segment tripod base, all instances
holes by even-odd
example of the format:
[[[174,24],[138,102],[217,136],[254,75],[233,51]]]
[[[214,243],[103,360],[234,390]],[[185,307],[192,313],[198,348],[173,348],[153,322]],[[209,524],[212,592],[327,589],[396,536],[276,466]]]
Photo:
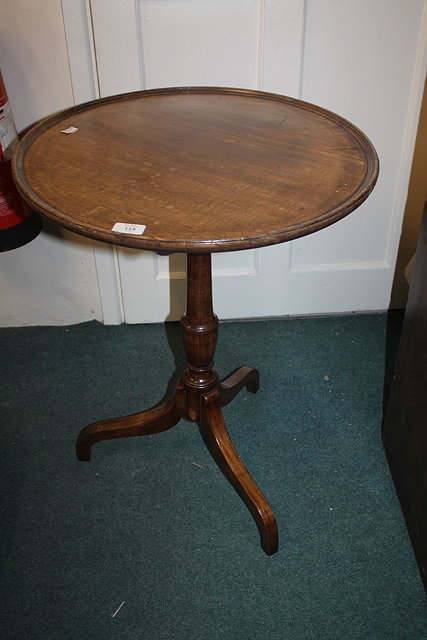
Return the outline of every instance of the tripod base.
[[[253,393],[257,393],[259,386],[258,370],[243,366],[221,383],[213,367],[213,354],[215,349],[217,332],[217,320],[212,310],[210,254],[189,254],[188,259],[187,296],[187,310],[181,321],[184,332],[184,343],[188,359],[186,371],[179,381],[171,400],[151,410],[125,417],[96,422],[84,428],[79,435],[76,447],[78,460],[89,461],[92,446],[100,441],[117,438],[149,435],[165,431],[173,427],[184,417],[198,424],[206,446],[222,471],[250,511],[259,529],[262,549],[270,556],[278,550],[278,532],[275,517],[266,499],[244,465],[233,444],[225,424],[221,408],[227,404],[244,388]]]
[[[200,429],[206,446],[222,471],[250,511],[259,529],[262,549],[270,556],[278,550],[278,531],[274,515],[267,501],[259,488],[248,472],[237,452],[228,433],[220,407],[228,403],[244,387],[254,393],[258,390],[259,382],[258,370],[247,367],[242,367],[220,385],[218,390],[209,393],[201,397],[201,414]],[[177,385],[172,400],[151,410],[125,417],[96,422],[84,428],[80,433],[76,444],[77,458],[81,461],[90,461],[91,447],[98,442],[109,439],[149,435],[168,430],[177,424],[181,418],[186,416],[185,397],[185,389],[181,379]]]

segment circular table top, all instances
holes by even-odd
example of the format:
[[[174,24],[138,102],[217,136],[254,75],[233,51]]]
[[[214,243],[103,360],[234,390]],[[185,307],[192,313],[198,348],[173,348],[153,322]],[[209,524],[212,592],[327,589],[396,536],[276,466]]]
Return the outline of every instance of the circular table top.
[[[61,226],[88,237],[114,244],[163,252],[216,252],[265,246],[297,238],[325,227],[344,217],[360,205],[372,191],[378,175],[378,159],[372,144],[361,131],[337,115],[313,105],[279,95],[248,90],[195,87],[144,91],[101,99],[63,111],[42,121],[30,130],[20,143],[13,159],[14,177],[19,190],[32,207]],[[78,129],[73,133],[63,133],[71,127]]]

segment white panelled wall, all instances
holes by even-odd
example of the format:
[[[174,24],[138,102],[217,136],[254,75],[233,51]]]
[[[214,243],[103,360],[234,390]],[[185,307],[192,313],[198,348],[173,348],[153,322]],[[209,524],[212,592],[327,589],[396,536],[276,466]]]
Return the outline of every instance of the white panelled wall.
[[[92,242],[46,223],[45,229],[33,242],[12,251],[0,253],[0,326],[53,325],[73,324],[93,319],[102,319],[93,248]],[[0,0],[0,65],[18,130],[21,131],[44,116],[72,105],[74,101],[61,4],[60,0]]]
[[[252,257],[224,257],[224,263],[217,262],[219,317],[253,316],[250,295],[236,293],[237,272],[258,271],[267,278],[285,263],[287,275],[274,281],[270,295],[272,313],[317,313],[387,309],[404,208],[426,68],[427,0],[220,0],[39,0],[1,0],[0,63],[19,131],[54,111],[106,94],[152,86],[185,83],[185,68],[191,71],[192,84],[205,84],[205,77],[221,85],[233,84],[287,93],[324,106],[351,120],[371,138],[380,155],[381,171],[379,185],[363,208],[335,226],[286,246],[263,249]],[[148,254],[120,253],[47,224],[41,235],[29,245],[0,255],[0,326],[59,325],[98,319],[110,323],[155,319],[154,314],[145,316],[133,302],[147,282],[140,274],[154,265],[160,287],[152,287],[150,295],[159,309],[170,309],[169,318],[179,314],[169,296],[168,269],[175,275],[175,289],[182,298],[182,263],[178,257],[154,259]],[[180,53],[175,73],[170,63],[171,50]],[[189,14],[199,26],[206,20],[208,30],[193,29]],[[236,306],[228,313],[226,305],[230,298]],[[194,50],[200,50],[200,60],[194,58]],[[162,31],[169,37],[159,42]],[[169,315],[161,310],[161,319]]]

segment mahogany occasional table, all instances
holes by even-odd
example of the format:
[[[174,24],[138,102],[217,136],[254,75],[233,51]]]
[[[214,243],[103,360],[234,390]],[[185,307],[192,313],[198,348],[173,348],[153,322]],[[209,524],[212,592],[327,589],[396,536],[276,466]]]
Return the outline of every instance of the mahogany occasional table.
[[[247,90],[197,87],[151,90],[110,97],[74,107],[45,119],[29,131],[19,145],[14,158],[14,176],[20,192],[33,208],[59,225],[87,237],[113,244],[164,253],[179,252],[187,253],[187,307],[181,321],[188,364],[170,401],[144,413],[94,423],[82,429],[77,442],[77,459],[89,461],[92,445],[102,440],[153,434],[172,428],[184,417],[198,424],[209,451],[249,509],[258,526],[263,550],[270,555],[278,549],[278,532],[275,518],[268,502],[242,462],[228,434],[221,410],[244,387],[253,392],[258,391],[258,370],[243,366],[221,383],[213,365],[218,322],[212,308],[211,253],[262,247],[295,239],[331,225],[358,207],[371,193],[378,175],[378,161],[374,148],[364,134],[339,116],[313,105],[279,95]]]

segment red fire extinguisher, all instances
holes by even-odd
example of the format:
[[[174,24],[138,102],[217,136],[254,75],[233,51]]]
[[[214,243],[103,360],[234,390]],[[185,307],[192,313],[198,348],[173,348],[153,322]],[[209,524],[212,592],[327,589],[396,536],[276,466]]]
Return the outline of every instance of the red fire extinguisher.
[[[12,177],[11,166],[11,157],[18,138],[12,113],[2,76],[0,70],[0,252],[6,251],[20,247],[35,238],[39,233],[42,227],[41,219],[22,199],[16,188]]]

